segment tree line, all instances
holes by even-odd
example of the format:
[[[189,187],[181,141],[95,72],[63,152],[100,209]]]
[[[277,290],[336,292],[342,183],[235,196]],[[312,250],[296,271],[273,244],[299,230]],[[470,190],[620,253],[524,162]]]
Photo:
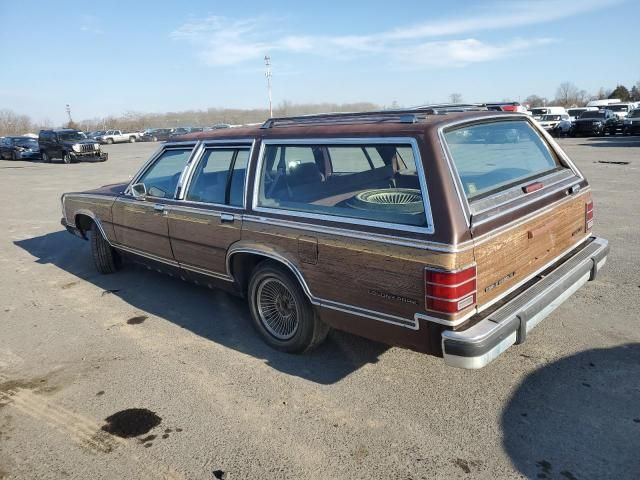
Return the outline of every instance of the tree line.
[[[531,107],[540,107],[550,105],[569,107],[581,107],[586,105],[589,101],[594,100],[612,99],[614,98],[619,99],[623,102],[633,102],[640,101],[640,80],[630,88],[620,84],[613,89],[606,89],[602,87],[594,94],[590,94],[586,90],[581,89],[571,82],[565,81],[560,84],[557,88],[555,98],[551,99],[533,94],[528,96],[524,101]]]
[[[270,116],[267,108],[245,109],[217,108],[209,108],[205,110],[194,110],[160,113],[145,113],[130,111],[118,116],[97,117],[76,122],[69,121],[63,126],[88,131],[112,129],[138,131],[148,128],[204,127],[222,123],[240,125],[263,122]],[[596,99],[618,98],[622,101],[640,101],[640,81],[629,88],[623,85],[618,85],[611,91],[602,87],[594,94],[579,88],[572,82],[567,81],[561,83],[557,89],[555,98],[551,99],[533,94],[529,96],[523,101],[531,107],[554,105],[569,107],[574,106],[584,106],[588,101]],[[354,112],[381,109],[385,107],[369,102],[345,103],[293,103],[289,101],[283,101],[274,110],[274,116],[300,115],[327,112]],[[17,135],[28,133],[36,133],[43,128],[51,128],[53,123],[48,120],[35,122],[28,116],[5,109],[0,111],[0,136]],[[462,94],[454,93],[449,96],[449,100],[454,103],[464,102]],[[397,102],[393,102],[391,109],[400,107]]]
[[[264,122],[269,116],[269,111],[265,109],[245,109],[209,108],[205,110],[192,110],[176,112],[154,113],[126,112],[119,116],[98,117],[79,121],[65,122],[64,127],[75,128],[85,131],[116,129],[138,131],[148,128],[205,127],[223,123],[233,125],[241,125]],[[346,103],[312,103],[298,104],[283,100],[273,111],[274,116],[282,116],[299,115],[328,112],[343,112],[375,110],[382,107],[370,102]],[[36,133],[43,128],[48,128],[52,126],[50,121],[34,122],[29,116],[18,114],[9,110],[0,110],[0,136],[17,135],[28,133]]]

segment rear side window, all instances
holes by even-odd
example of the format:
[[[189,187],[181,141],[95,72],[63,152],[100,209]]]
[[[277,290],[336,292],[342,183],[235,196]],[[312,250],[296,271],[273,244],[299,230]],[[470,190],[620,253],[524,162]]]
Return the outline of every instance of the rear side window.
[[[427,225],[420,181],[412,148],[410,144],[388,143],[377,144],[373,141],[369,143],[339,144],[322,143],[303,145],[270,144],[266,146],[262,160],[257,206],[286,211],[322,215],[326,219],[330,216],[338,220],[342,218],[356,219],[368,222],[379,222],[423,227]]]
[[[448,131],[444,134],[447,145],[468,199],[472,200],[509,187],[524,180],[545,174],[563,167],[541,137],[535,131],[527,121],[499,121],[455,128]]]
[[[195,171],[186,196],[186,200],[198,202],[225,205],[242,206],[244,195],[244,183],[249,154],[249,148],[210,148],[205,151]]]

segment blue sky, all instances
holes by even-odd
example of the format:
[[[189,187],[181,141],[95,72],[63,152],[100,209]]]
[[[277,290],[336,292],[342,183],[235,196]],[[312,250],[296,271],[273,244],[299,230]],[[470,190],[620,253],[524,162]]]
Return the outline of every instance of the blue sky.
[[[465,101],[519,100],[533,93],[552,98],[559,83],[567,80],[592,93],[602,86],[612,89],[618,82],[630,86],[640,80],[640,55],[634,25],[640,18],[640,0],[444,1],[328,1],[318,2],[284,1],[174,1],[48,2],[0,0],[0,52],[3,64],[0,79],[0,107],[59,123],[65,119],[65,104],[70,103],[76,120],[126,112],[159,112],[216,107],[266,107],[266,92],[263,59],[266,52],[272,57],[274,104],[287,100],[294,102],[344,102],[369,101],[389,106],[394,101],[406,106],[448,100],[450,93],[461,93]]]

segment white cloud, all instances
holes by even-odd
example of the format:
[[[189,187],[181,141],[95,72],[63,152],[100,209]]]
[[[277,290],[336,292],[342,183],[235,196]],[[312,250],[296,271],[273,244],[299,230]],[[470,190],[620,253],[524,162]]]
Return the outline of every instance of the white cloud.
[[[549,0],[542,0],[537,2],[507,2],[495,3],[465,17],[438,21],[430,21],[367,35],[322,36],[283,34],[272,27],[281,23],[277,19],[262,17],[234,20],[218,16],[212,16],[188,22],[170,34],[173,39],[187,41],[194,46],[201,61],[209,66],[225,66],[239,64],[259,59],[268,53],[273,54],[277,52],[310,54],[345,60],[368,55],[380,55],[392,62],[411,67],[435,67],[460,66],[503,58],[523,51],[548,45],[555,40],[547,38],[519,38],[489,43],[469,35],[490,30],[509,29],[558,20],[608,6],[622,0],[565,0],[559,3]],[[465,35],[461,38],[424,41],[438,37],[449,37],[455,35]]]

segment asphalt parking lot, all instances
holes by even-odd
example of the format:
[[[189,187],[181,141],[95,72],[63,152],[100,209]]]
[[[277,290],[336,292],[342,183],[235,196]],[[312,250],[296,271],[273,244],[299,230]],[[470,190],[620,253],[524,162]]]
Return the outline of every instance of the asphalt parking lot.
[[[60,227],[60,196],[62,192],[84,190],[129,178],[158,145],[154,144],[109,145],[110,160],[105,163],[65,165],[2,161],[0,167],[2,177],[0,247],[2,309],[0,315],[0,479],[283,479],[444,479],[459,478],[640,479],[640,239],[640,137],[561,139],[560,143],[588,177],[594,188],[596,232],[610,241],[611,251],[606,269],[539,325],[523,345],[512,348],[480,372],[446,368],[441,360],[334,331],[319,349],[301,357],[271,351],[254,333],[244,301],[130,265],[115,275],[101,276],[94,271],[88,244],[68,234]]]

